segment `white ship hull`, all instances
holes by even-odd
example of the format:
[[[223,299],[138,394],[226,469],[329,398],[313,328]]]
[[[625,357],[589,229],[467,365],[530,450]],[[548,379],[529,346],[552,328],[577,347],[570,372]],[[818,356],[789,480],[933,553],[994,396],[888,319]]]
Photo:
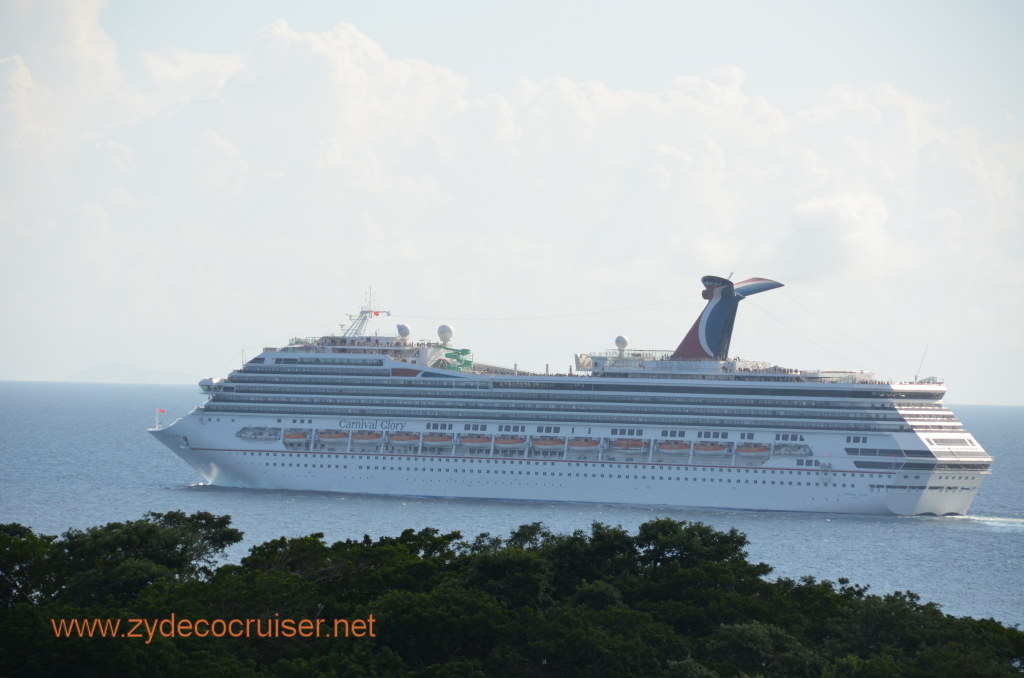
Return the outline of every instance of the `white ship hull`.
[[[150,431],[191,466],[209,484],[230,487],[449,498],[549,501],[759,510],[902,515],[965,515],[985,474],[962,472],[870,472],[844,465],[845,453],[820,455],[833,463],[831,468],[798,466],[796,457],[781,455],[753,461],[733,454],[709,456],[643,451],[640,455],[613,450],[605,439],[600,448],[581,455],[570,449],[557,452],[532,450],[466,449],[455,440],[444,447],[350,444],[345,440],[310,444],[311,449],[286,449],[286,442],[241,441],[234,432],[241,426],[266,426],[275,420],[255,418],[221,423],[196,412],[168,427]],[[315,440],[316,420],[310,420],[311,441]],[[337,426],[334,419],[321,425]]]

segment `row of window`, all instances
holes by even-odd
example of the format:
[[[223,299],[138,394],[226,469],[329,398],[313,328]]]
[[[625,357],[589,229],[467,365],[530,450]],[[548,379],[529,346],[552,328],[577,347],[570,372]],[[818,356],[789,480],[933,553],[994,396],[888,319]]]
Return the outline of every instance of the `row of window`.
[[[268,414],[280,413],[313,414],[335,417],[361,417],[433,418],[441,414],[447,418],[463,419],[467,418],[522,419],[524,414],[499,411],[471,413],[455,412],[441,412],[436,408],[399,410],[363,407],[344,408],[340,407],[291,407],[279,405],[242,404],[219,402],[208,402],[200,408],[206,413],[245,413]],[[703,421],[699,420],[689,423],[707,426],[764,428],[773,428],[779,425],[779,420],[749,419],[738,419],[732,420],[716,419]],[[551,414],[529,413],[532,419],[555,419],[562,421],[569,418],[585,424],[601,424],[607,422],[607,416],[561,412]],[[801,428],[807,430],[840,430],[849,428],[849,424],[841,422],[790,422],[785,423],[790,428]],[[617,414],[616,419],[651,425],[676,422],[683,417],[671,417],[672,421],[658,421],[666,418],[650,415],[643,417]],[[882,432],[903,432],[912,430],[908,425],[897,425],[873,424],[872,429]],[[930,429],[935,427],[917,427],[916,430]],[[961,425],[955,425],[955,429],[962,429]]]
[[[555,418],[546,413],[556,408],[543,408],[539,410],[523,407],[526,411],[515,413],[507,411],[519,409],[511,406],[495,411],[479,411],[475,413],[465,413],[466,407],[458,407],[458,403],[447,403],[445,408],[433,408],[429,410],[397,409],[377,409],[382,407],[360,401],[357,408],[339,404],[333,407],[321,407],[309,406],[298,408],[281,405],[272,406],[254,402],[250,406],[222,401],[210,401],[203,407],[208,411],[218,411],[323,412],[334,416],[399,417],[413,417],[423,414],[460,418],[506,418],[513,416],[518,419],[529,418],[540,419]],[[893,423],[841,422],[798,421],[788,420],[784,422],[777,418],[769,420],[733,419],[697,420],[692,423],[720,426],[760,424],[767,427],[776,427],[783,423],[790,428],[819,429],[848,429],[853,424],[868,426],[877,431],[900,430],[910,430],[906,424]],[[582,406],[556,410],[557,418],[563,420],[567,418],[590,421],[606,419],[595,413],[604,411],[597,408],[588,408]],[[666,413],[656,408],[632,408],[628,410],[615,410],[606,412],[618,419],[639,419],[638,415],[657,420],[659,414]],[[691,419],[691,415],[684,412],[669,412],[674,420]],[[732,417],[734,413],[719,411],[707,411],[702,414]],[[801,440],[799,434],[782,434],[781,440]],[[391,403],[389,407],[410,408],[414,403]],[[956,430],[962,430],[962,425],[958,423],[949,425]],[[933,429],[933,426],[918,426],[916,430]],[[446,410],[457,407],[460,413],[456,414]]]
[[[878,464],[855,461],[857,467],[863,469],[873,469],[875,474],[883,470],[960,471],[986,471],[989,467],[989,463],[941,464]],[[640,468],[646,470],[648,465],[641,465],[637,462],[617,463],[612,461],[576,462],[561,460],[560,453],[544,452],[543,457],[559,459],[559,461],[537,461],[525,460],[526,465],[554,465],[559,462],[564,465],[603,468]],[[524,460],[513,458],[511,460],[498,457],[460,458],[442,458],[446,463],[450,463],[509,464],[523,464]],[[286,456],[322,458],[335,458],[339,453],[322,454],[303,452],[273,452],[253,451],[241,453],[248,456]],[[753,469],[748,467],[735,469],[736,473],[788,474],[793,475],[793,470],[777,469]],[[366,455],[347,453],[347,457],[361,459],[404,459],[409,462],[417,457],[402,456],[394,457],[390,455],[382,457],[378,454]],[[795,465],[821,468],[821,461],[812,459],[797,459]],[[732,473],[734,469],[729,467],[713,467],[706,470],[721,472]],[[950,480],[966,480],[971,478],[964,476],[949,477]],[[652,470],[665,468],[667,464],[651,465]],[[850,471],[850,476],[866,477],[864,473],[857,474]],[[847,472],[833,471],[831,472],[845,477]],[[502,456],[515,457],[515,453],[509,452]],[[813,475],[820,475],[816,470]],[[798,470],[797,475],[804,473]]]
[[[929,439],[926,441],[934,445],[949,446],[969,446],[976,445],[973,440],[969,439],[955,438],[938,438],[934,439]]]
[[[353,391],[341,393],[312,393],[308,391],[296,391],[292,397],[286,397],[288,393],[273,395],[260,390],[254,394],[246,394],[239,391],[235,393],[221,393],[214,396],[214,402],[277,403],[307,403],[313,405],[329,405],[342,407],[351,402],[370,405],[393,407],[430,406],[437,408],[484,409],[496,408],[532,411],[564,411],[583,410],[593,412],[612,412],[635,411],[682,416],[698,416],[710,413],[727,416],[768,416],[778,419],[801,418],[815,420],[827,419],[869,423],[878,421],[903,422],[903,418],[896,412],[883,413],[845,409],[827,411],[780,408],[779,403],[774,403],[771,408],[753,408],[748,402],[738,406],[725,406],[719,403],[695,407],[691,401],[660,402],[658,398],[637,398],[632,402],[610,402],[572,399],[561,402],[544,399],[512,399],[497,397],[465,399],[465,394],[458,394],[463,399],[456,399],[452,393],[434,398],[414,397],[406,393],[383,396],[377,398]],[[953,416],[942,418],[954,424],[958,423]]]
[[[442,458],[436,459],[447,464],[457,464],[549,466],[596,468],[609,468],[651,470],[664,470],[667,464],[651,465],[634,463],[553,461],[536,461],[517,459],[483,458]],[[715,467],[706,467],[706,471],[712,473],[741,474],[782,475],[813,476],[828,475],[828,471],[806,471],[783,469],[770,469]],[[291,457],[301,457],[317,459],[334,459],[338,454],[323,454],[303,452],[271,452],[253,451],[241,453],[246,456]],[[349,459],[386,461],[403,460],[407,462],[421,461],[417,457],[409,456],[371,454],[346,454]],[[832,475],[844,477],[868,477],[865,473],[832,471]]]
[[[276,364],[304,364],[348,365],[379,366],[383,365],[383,359],[344,357],[321,357],[313,358],[303,357],[295,358],[278,356],[276,359]],[[249,363],[263,363],[263,359],[254,359]]]
[[[657,392],[684,395],[735,395],[751,397],[760,396],[796,398],[808,398],[810,405],[818,404],[823,399],[874,399],[883,400],[882,406],[889,407],[895,404],[901,407],[908,407],[906,402],[890,402],[915,400],[922,401],[910,407],[922,408],[940,400],[944,395],[943,391],[926,392],[914,391],[852,389],[841,387],[822,389],[779,388],[719,386],[675,385],[650,385],[614,384],[586,379],[570,380],[556,380],[540,382],[512,381],[475,382],[438,378],[435,385],[451,388],[475,387],[507,391],[511,394],[525,390],[575,392],[615,392],[624,393],[640,391],[647,393]],[[232,378],[254,372],[267,373],[279,372],[286,374],[307,373],[312,375],[330,373],[322,369],[298,369],[294,367],[282,367],[247,365],[243,370],[232,372]],[[363,383],[374,383],[391,386],[402,384],[416,386],[421,385],[412,379],[391,378],[379,380],[364,380]],[[389,371],[383,370],[380,376],[390,376]],[[273,377],[261,377],[269,382]]]
[[[391,373],[389,368],[359,367],[318,367],[311,365],[284,365],[280,363],[292,361],[291,359],[277,360],[277,364],[259,365],[246,365],[243,372],[254,373],[280,373],[296,375],[347,375],[363,377],[363,376],[388,377]],[[232,380],[240,373],[236,371],[231,374]]]
[[[439,415],[437,409],[400,411],[368,408],[293,408],[278,406],[271,407],[234,405],[223,402],[209,402],[199,409],[206,414],[215,415],[219,413],[276,414],[282,413],[311,414],[334,417],[430,419]],[[758,419],[718,420],[691,422],[708,426],[766,428],[778,427],[779,421]],[[842,430],[850,426],[841,422],[830,423],[814,422],[786,422],[787,427],[822,430]],[[479,419],[481,414],[497,419],[522,418],[522,415],[500,412],[471,414],[464,414],[457,412],[444,412],[443,416],[454,419]],[[571,417],[583,424],[604,424],[608,418],[595,415],[575,414]],[[910,427],[902,425],[889,426],[876,424],[871,427],[878,431],[909,431]],[[639,421],[640,417],[619,416],[615,419],[637,420],[637,423],[659,424],[658,417],[648,417],[654,421]],[[536,414],[531,416],[535,419],[555,419],[554,415]],[[557,418],[561,422],[567,418],[562,412]]]
[[[364,395],[376,395],[389,396],[410,395],[447,397],[455,391],[461,397],[475,397],[475,392],[481,392],[481,397],[500,397],[504,399],[558,400],[563,399],[597,401],[606,400],[623,401],[656,399],[666,401],[708,402],[706,404],[762,405],[770,407],[801,407],[817,409],[832,409],[839,406],[845,409],[888,410],[943,410],[942,406],[929,402],[908,406],[902,402],[867,402],[863,400],[850,400],[827,393],[818,393],[811,399],[792,399],[782,392],[771,398],[757,397],[755,393],[747,397],[724,388],[706,389],[696,393],[675,389],[668,391],[656,387],[610,388],[583,392],[567,388],[533,390],[493,388],[486,381],[462,380],[454,382],[435,379],[425,382],[422,377],[405,379],[389,377],[382,379],[324,375],[310,375],[306,378],[283,376],[271,377],[232,371],[228,382],[266,387],[273,384],[295,384],[300,389],[304,387],[335,386]]]
[[[828,394],[820,394],[815,400],[792,400],[784,398],[764,399],[760,398],[708,397],[681,392],[665,395],[655,389],[648,389],[634,395],[635,389],[628,392],[596,393],[580,393],[569,390],[534,392],[491,389],[487,382],[463,381],[456,383],[431,380],[428,387],[422,379],[363,379],[351,377],[323,377],[295,378],[281,377],[267,378],[233,372],[228,381],[238,386],[238,392],[315,394],[322,393],[335,394],[339,391],[363,397],[413,397],[446,398],[453,397],[499,399],[506,401],[526,400],[552,402],[574,401],[627,403],[636,402],[684,403],[688,404],[722,406],[827,409],[870,411],[879,409],[904,413],[908,416],[924,416],[915,410],[932,410],[949,413],[942,405],[929,403],[909,408],[902,404],[898,410],[893,403],[875,403],[859,401],[831,401]],[[273,386],[276,384],[295,384],[295,386]]]
[[[494,475],[514,475],[564,477],[603,478],[630,479],[630,474],[567,473],[563,472],[495,470]],[[871,490],[892,489],[967,491],[974,489],[970,487],[944,486],[914,486],[869,484]],[[397,467],[379,466],[359,465],[357,470],[390,470],[440,473],[442,469],[435,467]],[[671,480],[696,482],[699,478],[684,476],[673,477],[638,475],[633,474],[631,479],[652,480]],[[317,468],[317,464],[290,462],[265,462],[266,467],[276,467]],[[759,484],[768,485],[811,486],[812,482],[761,480]],[[812,486],[856,488],[856,483],[825,483],[814,482]],[[492,474],[490,469],[461,469],[461,473]],[[348,469],[347,465],[320,464],[319,468]],[[732,478],[711,478],[711,482],[719,482],[734,483]],[[948,480],[970,480],[966,477],[949,477]],[[751,479],[743,479],[742,483],[750,485]],[[700,478],[700,482],[708,482],[708,478]],[[452,469],[445,468],[444,473],[452,472]],[[741,483],[741,479],[735,479],[736,484]],[[754,479],[753,484],[758,484],[758,480]],[[453,469],[457,474],[460,469]]]
[[[674,477],[620,474],[576,473],[537,471],[519,471],[494,469],[493,475],[517,475],[553,477],[571,477],[621,479],[660,480],[698,482],[708,482],[709,478],[702,478],[679,476]],[[429,472],[446,472],[488,474],[493,472],[489,469],[455,469],[431,467],[423,467],[365,466],[359,465],[357,470],[369,470]],[[812,482],[761,480],[759,484],[768,485],[811,486]],[[317,464],[265,462],[266,467],[282,467],[317,468]],[[847,483],[836,484],[813,482],[814,487],[848,487]],[[348,469],[347,465],[329,465],[320,464],[318,468]],[[709,482],[734,483],[732,478],[712,478]],[[751,479],[737,479],[736,483],[751,484]],[[856,483],[850,483],[849,488],[856,488]],[[753,484],[758,484],[758,480],[754,479]]]

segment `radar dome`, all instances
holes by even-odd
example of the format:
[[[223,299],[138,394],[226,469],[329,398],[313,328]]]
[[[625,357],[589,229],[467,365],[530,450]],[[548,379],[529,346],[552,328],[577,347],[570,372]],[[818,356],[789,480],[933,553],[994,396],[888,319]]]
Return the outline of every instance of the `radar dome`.
[[[403,324],[398,324],[397,329],[399,336],[403,338],[408,338],[410,335],[410,329],[407,325]]]
[[[620,350],[624,350],[629,344],[628,338],[621,335],[616,337],[615,342],[616,347]]]
[[[438,336],[442,343],[446,344],[450,341],[454,334],[454,330],[449,324],[443,324],[438,327],[437,332]]]

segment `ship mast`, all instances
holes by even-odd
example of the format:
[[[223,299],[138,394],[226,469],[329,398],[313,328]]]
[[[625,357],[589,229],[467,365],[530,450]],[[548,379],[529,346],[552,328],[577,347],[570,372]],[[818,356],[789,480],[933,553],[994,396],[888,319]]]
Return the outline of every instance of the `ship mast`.
[[[359,313],[355,316],[349,315],[351,323],[347,328],[343,328],[342,337],[351,337],[364,336],[366,327],[370,319],[382,315],[392,316],[390,311],[374,309],[372,286],[368,291],[366,305],[360,309]]]

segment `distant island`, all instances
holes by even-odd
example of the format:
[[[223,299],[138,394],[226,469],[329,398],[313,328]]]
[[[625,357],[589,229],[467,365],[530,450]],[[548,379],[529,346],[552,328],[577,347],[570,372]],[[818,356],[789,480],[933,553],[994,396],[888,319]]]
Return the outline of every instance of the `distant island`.
[[[321,533],[257,544],[239,564],[221,564],[225,549],[243,539],[228,516],[170,511],[49,537],[17,524],[0,525],[0,675],[22,675],[423,676],[609,676],[666,677],[763,676],[767,677],[1020,676],[1024,665],[1024,632],[989,619],[955,618],[908,592],[877,596],[848,581],[767,580],[771,566],[748,561],[744,534],[665,518],[643,523],[635,533],[595,522],[590,530],[554,535],[538,522],[521,526],[505,538],[484,533],[471,539],[429,528],[388,537],[326,543]]]

